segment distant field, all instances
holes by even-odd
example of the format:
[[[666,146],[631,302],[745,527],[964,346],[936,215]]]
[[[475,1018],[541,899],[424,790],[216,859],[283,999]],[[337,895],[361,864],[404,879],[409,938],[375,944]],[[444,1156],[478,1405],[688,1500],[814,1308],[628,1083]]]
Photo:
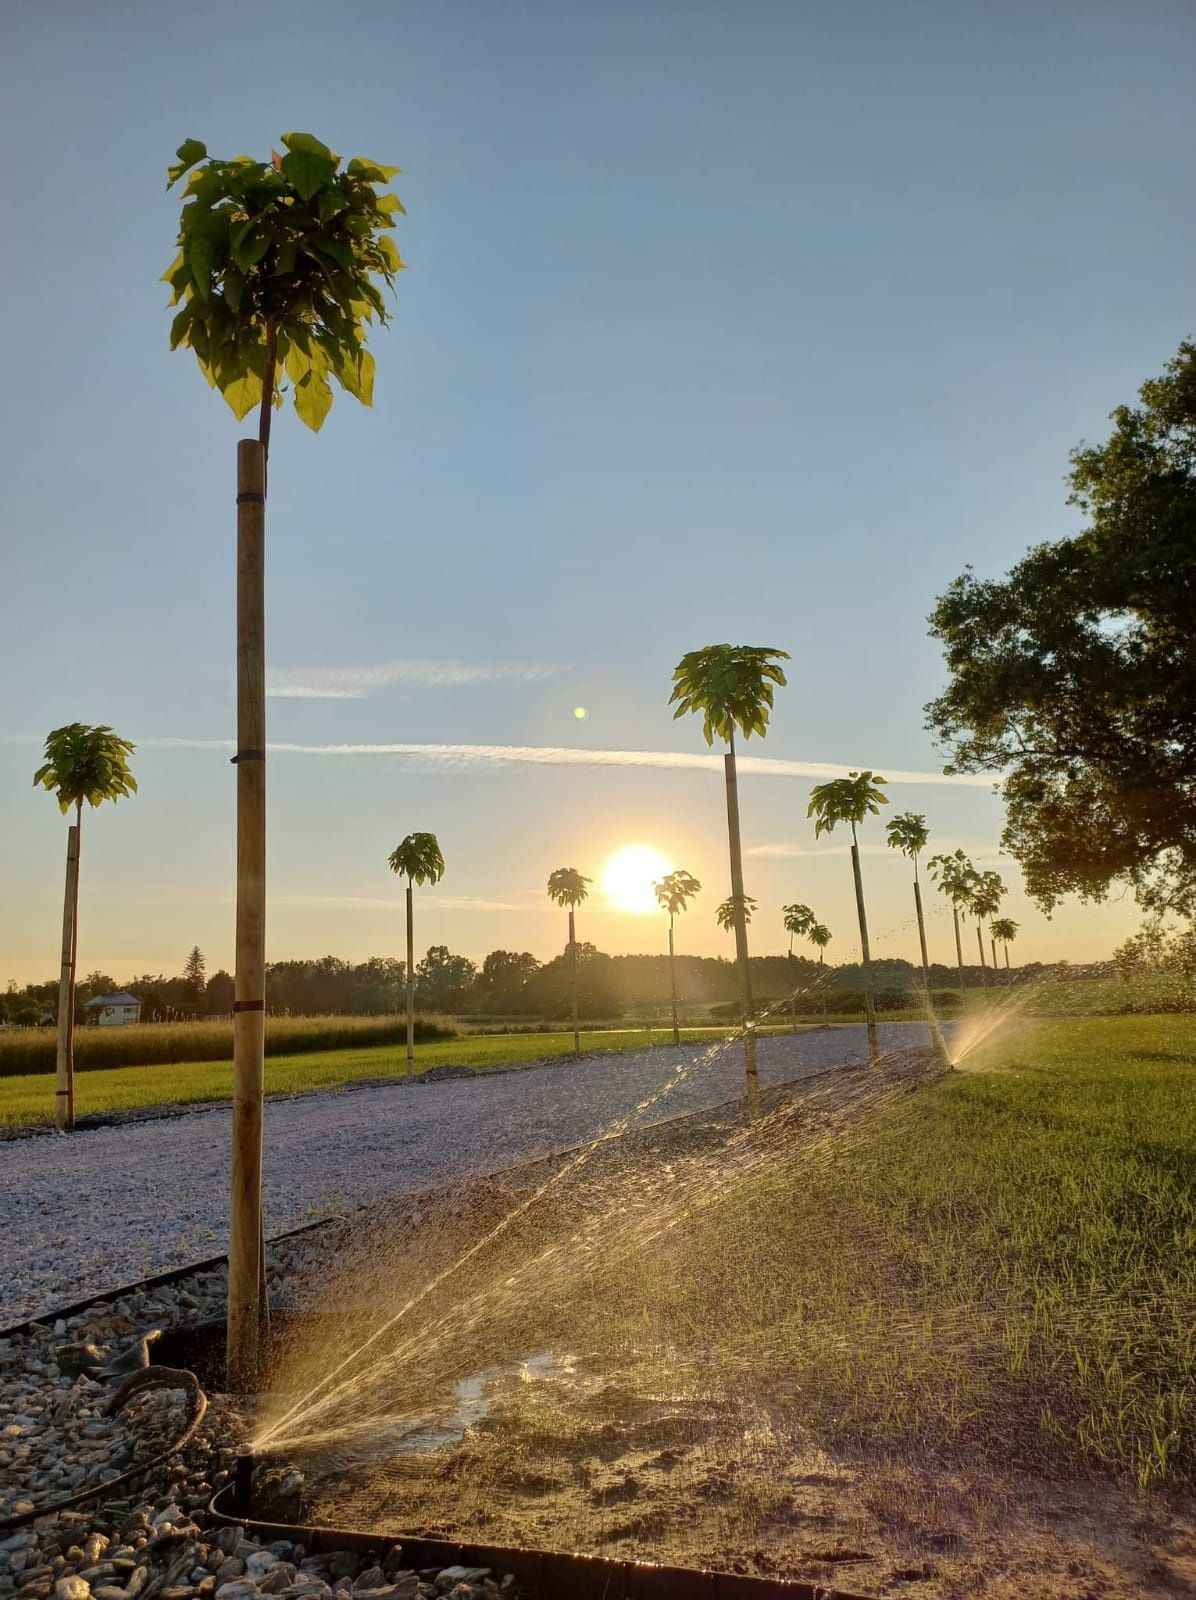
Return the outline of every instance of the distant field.
[[[173,1102],[189,1103],[225,1099],[231,1095],[232,1062],[227,1060],[93,1070],[76,1076],[76,1115]],[[266,1068],[267,1093],[282,1093],[325,1088],[360,1079],[402,1075],[405,1069],[403,1045],[314,1051],[271,1057]],[[463,1037],[424,1044],[417,1048],[417,1072],[448,1061],[478,1067],[494,1067],[572,1053],[571,1032]],[[0,1077],[0,1126],[51,1120],[55,1086],[52,1072]],[[582,1051],[634,1050],[671,1044],[671,1031],[658,1030],[605,1030],[581,1033]],[[699,1042],[725,1030],[682,1030],[683,1041]]]

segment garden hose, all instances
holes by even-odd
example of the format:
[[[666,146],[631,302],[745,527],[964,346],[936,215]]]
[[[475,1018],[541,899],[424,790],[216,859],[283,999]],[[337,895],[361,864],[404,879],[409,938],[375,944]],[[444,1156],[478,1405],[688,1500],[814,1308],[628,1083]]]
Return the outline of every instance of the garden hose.
[[[136,1480],[167,1461],[186,1447],[195,1436],[207,1411],[208,1399],[195,1373],[189,1370],[156,1365],[148,1365],[137,1369],[122,1379],[107,1402],[106,1409],[109,1415],[116,1415],[134,1395],[150,1389],[181,1389],[187,1394],[190,1416],[184,1432],[164,1451],[129,1470],[67,1496],[41,1505],[13,1517],[0,1519],[0,1534],[75,1507],[98,1497],[119,1486]]]

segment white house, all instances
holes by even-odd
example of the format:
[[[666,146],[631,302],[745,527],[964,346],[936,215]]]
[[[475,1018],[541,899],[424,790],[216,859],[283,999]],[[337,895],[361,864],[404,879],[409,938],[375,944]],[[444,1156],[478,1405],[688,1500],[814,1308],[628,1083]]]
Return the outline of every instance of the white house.
[[[101,1026],[122,1025],[139,1022],[141,1005],[134,995],[127,992],[120,992],[95,997],[87,1002],[84,1008],[89,1020]]]

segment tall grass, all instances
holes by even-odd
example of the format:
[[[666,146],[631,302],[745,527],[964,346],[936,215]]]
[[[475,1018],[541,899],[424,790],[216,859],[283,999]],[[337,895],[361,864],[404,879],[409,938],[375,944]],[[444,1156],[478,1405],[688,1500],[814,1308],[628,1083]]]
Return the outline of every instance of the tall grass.
[[[230,1018],[175,1022],[138,1024],[121,1027],[82,1027],[75,1034],[75,1065],[80,1072],[119,1068],[233,1060],[233,1025]],[[398,1044],[405,1038],[405,1019],[397,1015],[369,1016],[266,1017],[267,1057]],[[55,1069],[56,1041],[53,1029],[23,1028],[0,1031],[0,1077],[48,1072]],[[459,1029],[450,1018],[423,1015],[415,1020],[416,1041],[446,1040],[457,1036]]]

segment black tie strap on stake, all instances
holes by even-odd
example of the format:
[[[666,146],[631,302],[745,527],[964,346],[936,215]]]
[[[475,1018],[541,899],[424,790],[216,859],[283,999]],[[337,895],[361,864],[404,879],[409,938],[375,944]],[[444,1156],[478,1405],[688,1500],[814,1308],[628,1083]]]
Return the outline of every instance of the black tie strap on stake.
[[[267,753],[263,750],[250,750],[240,751],[230,759],[230,764],[238,764],[252,761],[265,762]]]
[[[236,495],[236,503],[239,505],[244,503],[265,504],[265,493],[258,491],[242,491]]]
[[[264,1011],[264,1000],[259,999],[257,1000],[235,1000],[233,1006],[233,1013],[256,1011]]]

